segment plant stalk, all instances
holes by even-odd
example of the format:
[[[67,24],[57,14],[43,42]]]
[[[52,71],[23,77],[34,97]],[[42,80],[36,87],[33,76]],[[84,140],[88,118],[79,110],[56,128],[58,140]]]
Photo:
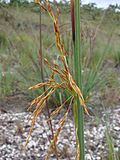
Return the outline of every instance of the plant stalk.
[[[40,12],[39,18],[40,24],[40,46],[39,53],[40,59],[41,73],[41,78],[44,83],[44,79],[43,66],[43,61],[42,46],[42,37],[41,24],[42,20],[41,17],[42,19],[41,14],[41,6],[39,6]],[[48,120],[49,118],[50,120],[48,121],[50,122],[47,122],[52,134],[52,140],[54,136],[54,133],[51,119],[50,118],[50,110],[49,112],[48,102],[46,101],[47,112]],[[57,160],[58,160],[58,155],[57,150],[56,143],[54,143],[54,149],[56,157]],[[46,91],[45,85],[43,88],[44,92]]]
[[[82,92],[82,65],[80,47],[80,0],[75,0],[74,8],[75,28],[75,34],[74,51],[74,69],[75,79],[76,83],[81,90]],[[76,130],[76,134],[77,138],[76,138],[78,142],[77,141],[79,148],[79,160],[83,160],[85,159],[84,154],[84,110],[80,103],[79,99],[78,98],[77,96],[76,99],[76,105],[74,106],[76,111],[74,114],[77,114],[73,116],[77,118],[75,118],[75,124],[76,122],[75,126],[77,127]]]

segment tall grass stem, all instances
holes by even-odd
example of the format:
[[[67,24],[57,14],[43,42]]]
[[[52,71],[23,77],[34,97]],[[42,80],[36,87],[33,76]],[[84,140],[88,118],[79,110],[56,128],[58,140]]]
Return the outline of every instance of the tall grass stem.
[[[81,57],[80,48],[80,0],[75,0],[75,13],[74,11],[75,17],[74,15],[75,19],[75,35],[74,52],[74,66],[75,76],[75,80],[78,86],[82,91],[82,78],[81,74],[82,72],[82,68],[81,63],[82,65],[81,59],[82,55]],[[75,121],[77,121],[74,123],[77,123],[76,126],[77,127],[76,131],[79,147],[79,154],[80,154],[79,158],[80,160],[84,160],[84,112],[83,108],[80,104],[80,102],[78,98],[78,96],[76,101],[77,105],[73,106],[77,108],[76,109],[77,112],[73,114],[78,114],[74,116],[78,116],[77,117]]]

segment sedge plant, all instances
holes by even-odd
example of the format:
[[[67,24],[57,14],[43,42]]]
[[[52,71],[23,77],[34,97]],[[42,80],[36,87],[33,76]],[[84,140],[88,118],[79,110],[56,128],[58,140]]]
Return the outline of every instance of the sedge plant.
[[[46,106],[46,101],[48,101],[51,96],[58,90],[60,89],[64,91],[68,92],[69,96],[60,106],[51,113],[50,117],[47,121],[51,120],[55,115],[56,114],[62,110],[66,103],[68,104],[69,103],[68,107],[62,117],[59,121],[59,126],[56,131],[51,141],[46,157],[46,159],[48,159],[51,148],[55,150],[54,145],[57,142],[58,136],[67,118],[69,112],[71,108],[72,104],[74,104],[73,110],[74,110],[75,123],[76,135],[76,144],[77,150],[76,155],[76,159],[80,159],[83,160],[83,151],[80,149],[82,148],[81,143],[85,144],[84,143],[83,126],[83,114],[84,110],[87,114],[89,114],[87,110],[86,104],[81,91],[80,88],[81,87],[80,82],[80,72],[76,73],[75,72],[76,82],[73,78],[70,72],[66,58],[66,51],[64,47],[64,45],[61,39],[59,26],[58,19],[59,15],[59,11],[57,8],[56,15],[54,15],[52,8],[48,0],[45,0],[45,5],[41,4],[39,0],[35,1],[35,2],[42,6],[41,7],[41,8],[46,11],[49,15],[53,23],[56,42],[56,46],[59,52],[60,59],[61,63],[61,65],[54,63],[53,64],[49,63],[47,59],[44,60],[46,65],[48,66],[51,71],[51,74],[47,81],[43,82],[40,83],[29,88],[32,89],[37,89],[45,86],[46,90],[40,95],[32,101],[30,106],[29,109],[34,106],[35,108],[32,114],[31,119],[31,127],[26,143],[27,144],[32,132],[37,118]],[[76,38],[75,43],[75,49],[76,53],[78,48],[78,50],[80,49],[77,43],[76,43],[79,38],[77,35]],[[76,13],[79,19],[79,6],[77,9],[77,13]],[[75,30],[76,28],[76,35],[78,31],[79,26],[76,25]],[[79,68],[79,64],[75,64],[76,65],[77,65],[75,69],[77,70]],[[75,3],[76,7],[79,3],[79,1],[76,1]],[[76,57],[74,58],[78,58],[77,63],[78,63],[79,59],[80,58]],[[79,119],[81,114],[82,115],[81,119]],[[78,20],[78,19],[76,19],[76,24]],[[78,53],[77,57],[78,55],[79,57],[79,51]],[[77,76],[78,73],[78,78]]]
[[[68,62],[67,54],[63,43],[61,37],[59,25],[58,20],[59,16],[59,12],[58,8],[55,15],[50,4],[48,0],[45,0],[45,5],[41,4],[39,0],[35,2],[42,6],[40,7],[48,13],[53,23],[56,42],[56,46],[59,52],[59,61],[51,63],[46,59],[44,61],[50,70],[51,74],[48,79],[48,81],[42,82],[34,86],[30,87],[30,89],[38,89],[45,86],[46,90],[42,94],[33,100],[30,107],[35,106],[35,109],[32,115],[31,120],[32,124],[26,143],[26,145],[32,132],[34,125],[38,115],[42,112],[46,105],[46,103],[53,94],[61,90],[67,94],[66,100],[60,104],[60,106],[52,112],[48,121],[52,119],[55,115],[61,111],[67,103],[68,107],[59,122],[59,127],[54,134],[51,141],[46,158],[47,159],[49,155],[49,151],[52,149],[56,150],[55,145],[57,141],[60,132],[67,118],[69,112],[72,106],[74,117],[75,128],[76,134],[76,160],[85,160],[84,145],[84,111],[89,115],[86,105],[90,97],[92,91],[97,87],[102,84],[101,77],[101,70],[102,64],[104,57],[104,52],[95,62],[93,57],[87,66],[83,64],[83,54],[80,49],[80,0],[71,0],[71,15],[73,40],[74,56],[74,60],[73,75],[71,74]]]

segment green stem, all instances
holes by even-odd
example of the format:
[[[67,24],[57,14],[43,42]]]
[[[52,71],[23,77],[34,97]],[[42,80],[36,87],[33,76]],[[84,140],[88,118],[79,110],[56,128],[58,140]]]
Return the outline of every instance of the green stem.
[[[74,64],[75,76],[75,80],[77,84],[80,88],[82,91],[82,79],[81,75],[82,71],[81,62],[80,43],[80,0],[75,0],[75,35],[74,52]],[[78,96],[76,101],[77,105],[77,116],[76,121],[78,122],[75,122],[77,127],[77,134],[76,132],[79,145],[80,151],[79,149],[80,155],[80,160],[84,160],[84,112],[83,107],[82,107],[78,98]]]

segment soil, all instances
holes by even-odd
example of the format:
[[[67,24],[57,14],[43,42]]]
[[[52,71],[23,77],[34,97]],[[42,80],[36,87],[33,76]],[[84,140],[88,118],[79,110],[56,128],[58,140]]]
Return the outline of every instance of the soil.
[[[23,94],[17,94],[9,96],[2,98],[0,98],[0,111],[4,113],[10,112],[17,113],[22,112],[26,112],[29,106],[31,101],[29,97]]]

